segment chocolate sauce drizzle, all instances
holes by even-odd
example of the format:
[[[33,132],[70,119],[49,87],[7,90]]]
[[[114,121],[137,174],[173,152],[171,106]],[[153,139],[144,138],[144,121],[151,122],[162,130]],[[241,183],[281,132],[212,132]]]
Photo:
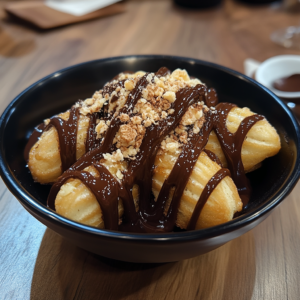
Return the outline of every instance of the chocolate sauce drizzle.
[[[77,133],[79,114],[79,109],[72,106],[68,120],[65,120],[57,116],[51,118],[47,126],[43,123],[39,124],[34,130],[30,137],[28,142],[25,148],[24,155],[25,160],[28,161],[29,155],[30,150],[34,144],[38,141],[43,132],[49,130],[53,125],[56,129],[58,134],[59,139],[59,143],[61,162],[61,168],[63,172],[69,168],[76,160],[76,149]]]
[[[76,160],[76,155],[77,135],[79,115],[79,108],[72,107],[70,111],[70,115],[68,120],[64,120],[57,116],[51,118],[49,124],[42,123],[35,127],[28,141],[24,150],[24,158],[27,162],[29,158],[29,153],[31,149],[36,143],[44,132],[48,130],[53,126],[56,128],[58,134],[59,140],[60,155],[62,164],[61,166],[62,172],[66,171],[69,167],[73,165]],[[89,115],[90,120],[85,143],[85,148],[87,152],[98,146],[100,141],[96,139],[97,134],[95,130],[96,124],[97,119],[99,118],[99,113]]]
[[[99,115],[95,113],[96,114],[92,114],[89,116],[90,118],[87,134],[85,145],[86,152],[88,152],[99,145],[100,141],[100,140],[95,137],[97,137],[97,133],[95,129],[97,124],[96,122],[99,117]]]
[[[61,167],[63,172],[69,168],[76,160],[76,149],[77,133],[79,114],[79,108],[72,107],[70,111],[70,115],[68,121],[58,117],[51,118],[49,123],[45,129],[46,130],[53,126],[55,127],[58,133],[59,139],[60,152],[62,167]]]
[[[213,152],[207,149],[202,150],[207,154],[210,159],[211,160],[218,164],[222,169],[223,167],[223,166],[220,160],[217,155]]]
[[[244,167],[242,162],[241,153],[243,143],[248,132],[252,127],[257,122],[264,119],[263,116],[254,114],[254,115],[246,117],[240,124],[239,127],[235,133],[231,133],[227,128],[226,124],[227,116],[232,108],[236,105],[229,103],[219,103],[216,108],[218,113],[216,119],[214,120],[214,124],[213,128],[216,133],[221,146],[226,158],[230,172],[231,172],[232,178],[238,190],[241,199],[243,203],[244,207],[248,204],[251,193],[251,189],[249,181],[245,174]]]
[[[209,90],[208,88],[206,99],[206,105],[209,107],[213,107],[217,105],[218,103],[218,98],[216,90],[214,88],[210,88]]]
[[[98,177],[93,175],[88,172],[84,171],[75,171],[69,172],[63,175],[60,180],[60,185],[63,185],[67,180],[71,178],[75,178],[79,179],[93,192],[97,199],[100,205],[103,215],[104,223],[106,227],[112,230],[118,230],[118,191],[120,187],[117,181],[105,167],[95,162],[90,164],[98,171]],[[49,199],[55,199],[57,193],[60,190],[56,188],[56,184],[55,183],[50,191],[48,199],[48,206],[52,208],[54,207],[54,202],[50,202]]]
[[[174,113],[161,120],[155,125],[148,127],[138,153],[135,160],[129,161],[127,170],[124,174],[122,182],[118,183],[105,167],[96,162],[102,158],[104,153],[113,151],[113,140],[122,123],[117,116],[112,118],[110,125],[101,144],[93,148],[92,144],[95,140],[93,135],[95,122],[92,116],[89,129],[87,147],[90,151],[83,156],[68,169],[63,174],[52,187],[48,199],[48,206],[55,210],[55,198],[61,187],[69,178],[78,178],[93,192],[97,199],[103,212],[103,216],[106,229],[136,232],[165,232],[172,231],[175,225],[176,219],[181,198],[188,180],[201,152],[205,151],[210,158],[221,166],[220,170],[209,180],[198,201],[187,229],[194,229],[202,209],[211,194],[221,180],[231,174],[237,187],[244,206],[248,203],[251,191],[250,186],[243,167],[241,156],[241,148],[247,133],[256,122],[264,118],[258,115],[253,115],[244,119],[235,133],[231,133],[226,126],[226,120],[229,112],[236,105],[228,103],[218,103],[216,92],[212,89],[208,90],[204,85],[198,85],[192,88],[183,88],[176,93],[176,100],[172,105]],[[154,161],[162,140],[177,127],[188,107],[200,101],[204,101],[209,106],[216,106],[214,110],[209,110],[205,115],[205,122],[199,134],[191,134],[190,140],[183,148],[171,172],[162,187],[156,202],[152,194],[152,180]],[[143,89],[148,85],[147,73],[139,80],[134,89],[129,95],[125,106],[121,109],[120,113],[132,114],[134,106],[141,97]],[[208,142],[209,134],[214,129],[216,133],[228,163],[229,170],[222,168],[221,162],[215,154],[208,150],[203,150]],[[132,191],[134,184],[139,186],[139,209],[137,212],[133,200]],[[122,201],[124,208],[124,214],[122,218],[122,223],[118,225],[118,201]],[[92,165],[98,170],[99,176],[94,176],[83,169]],[[161,68],[155,76],[165,76],[171,72],[166,68]],[[67,124],[77,124],[76,115],[73,111]],[[165,214],[165,206],[171,192],[173,193],[171,202],[168,210]],[[62,130],[58,129],[59,135],[63,135]],[[71,134],[75,132],[72,126]],[[50,123],[56,125],[58,121]]]
[[[220,182],[227,176],[231,176],[230,172],[227,168],[222,168],[209,180],[201,194],[201,195],[195,207],[191,218],[187,227],[187,230],[191,230],[195,229],[199,216],[207,200],[213,191]]]
[[[44,131],[46,126],[44,123],[42,123],[37,126],[36,126],[31,134],[27,143],[24,150],[23,155],[26,162],[28,162],[29,158],[29,154],[31,149],[36,143],[37,142]]]

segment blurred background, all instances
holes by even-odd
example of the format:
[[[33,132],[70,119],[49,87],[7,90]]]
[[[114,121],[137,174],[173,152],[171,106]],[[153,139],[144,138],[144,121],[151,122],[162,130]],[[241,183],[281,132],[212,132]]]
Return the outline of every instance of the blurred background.
[[[258,65],[269,58],[280,55],[300,55],[299,31],[300,21],[299,0],[272,1],[268,0],[135,0],[120,1],[94,0],[0,1],[0,113],[20,93],[30,85],[45,76],[60,69],[86,61],[109,57],[136,54],[163,54],[195,58],[219,64],[254,77]],[[202,295],[204,299],[299,299],[299,226],[298,189],[261,225],[243,236],[205,256],[172,264],[152,266],[136,265],[107,261],[73,246],[29,215],[0,181],[0,299],[87,299],[84,293],[97,292],[97,282],[101,280],[108,286],[103,295],[95,295],[106,299],[140,299],[137,295],[158,299],[157,295],[170,299],[175,295],[180,299],[195,299]],[[290,109],[296,109],[296,102],[288,102]],[[174,284],[176,280],[182,284],[181,290]]]
[[[110,6],[82,15],[75,15],[54,9],[56,3],[59,10],[59,4],[82,5],[79,10],[85,11],[85,5],[97,2],[97,0],[88,1],[0,1],[0,61],[1,113],[11,100],[27,86],[48,74],[62,68],[85,61],[106,57],[133,54],[165,54],[189,57],[210,61],[244,72],[244,62],[248,57],[261,62],[270,57],[282,54],[300,54],[300,50],[287,44],[284,47],[273,42],[270,37],[273,32],[280,29],[300,25],[299,0],[276,1],[264,0],[175,0],[154,0],[120,1]]]

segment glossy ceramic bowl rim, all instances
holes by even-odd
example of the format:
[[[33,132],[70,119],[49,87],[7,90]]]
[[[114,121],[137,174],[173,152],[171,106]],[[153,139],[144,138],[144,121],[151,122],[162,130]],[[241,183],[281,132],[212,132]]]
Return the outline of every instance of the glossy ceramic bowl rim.
[[[191,58],[163,55],[130,55],[128,56],[122,56],[106,58],[90,61],[71,66],[55,72],[41,79],[30,86],[18,95],[8,106],[3,113],[0,119],[0,174],[3,180],[13,195],[19,199],[21,203],[26,209],[34,211],[34,213],[69,229],[82,231],[88,234],[114,239],[129,240],[135,242],[151,242],[155,241],[160,242],[180,242],[201,239],[207,239],[219,236],[233,231],[253,222],[279,204],[291,191],[297,182],[300,174],[300,129],[298,123],[293,115],[281,100],[272,92],[254,80],[234,70],[213,63]],[[98,229],[72,221],[59,215],[34,199],[22,186],[15,177],[9,167],[4,157],[3,135],[6,123],[13,111],[15,106],[21,101],[20,98],[29,90],[60,74],[67,72],[84,65],[106,62],[116,60],[135,60],[138,59],[166,59],[186,62],[192,64],[198,63],[209,67],[223,71],[239,78],[255,86],[259,87],[267,93],[271,95],[274,99],[282,108],[289,117],[296,132],[297,139],[296,144],[297,154],[294,160],[294,169],[290,172],[289,176],[272,199],[268,201],[261,207],[255,209],[251,212],[241,216],[229,222],[220,225],[205,229],[191,231],[156,234],[146,234],[130,233]]]

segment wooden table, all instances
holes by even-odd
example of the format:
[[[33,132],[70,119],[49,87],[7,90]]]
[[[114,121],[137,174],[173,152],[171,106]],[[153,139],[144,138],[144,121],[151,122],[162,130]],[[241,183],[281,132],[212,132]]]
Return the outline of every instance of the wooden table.
[[[300,232],[300,209],[297,202],[300,189],[299,183],[290,195],[272,214],[269,218],[250,232],[212,252],[192,259],[175,263],[151,265],[116,262],[89,253],[74,246],[41,224],[25,211],[1,181],[0,186],[0,299],[168,299],[276,299],[300,299]],[[32,83],[44,76],[61,68],[85,61],[104,57],[131,54],[168,54],[191,57],[215,62],[243,72],[243,61],[249,57],[262,61],[272,56],[282,54],[300,54],[300,51],[285,49],[272,43],[269,38],[270,33],[277,28],[300,24],[300,14],[286,14],[277,4],[258,7],[250,7],[228,0],[220,8],[204,11],[190,11],[177,8],[169,1],[129,1],[127,13],[48,31],[40,31],[9,18],[1,11],[0,36],[0,84],[1,88],[0,113],[15,96]],[[0,0],[0,7],[5,3]]]

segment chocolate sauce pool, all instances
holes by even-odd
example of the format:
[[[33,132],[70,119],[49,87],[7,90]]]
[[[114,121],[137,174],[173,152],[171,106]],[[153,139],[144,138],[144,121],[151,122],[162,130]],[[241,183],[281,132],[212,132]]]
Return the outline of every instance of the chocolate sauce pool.
[[[286,77],[280,78],[274,81],[272,85],[273,85],[274,88],[280,91],[289,92],[300,92],[300,74],[293,74],[293,75]]]
[[[201,152],[205,151],[208,156],[222,167],[219,158],[212,152],[204,149],[207,143],[211,130],[215,131],[228,163],[228,169],[222,168],[210,179],[200,196],[188,226],[189,230],[195,229],[196,223],[203,207],[211,194],[221,180],[227,176],[232,176],[244,205],[248,203],[251,192],[251,189],[242,164],[241,153],[242,144],[248,132],[255,123],[264,118],[259,115],[253,115],[244,119],[234,135],[226,128],[226,120],[230,110],[236,105],[228,103],[218,103],[216,91],[212,89],[208,90],[205,86],[200,84],[192,88],[183,88],[176,93],[176,100],[171,107],[175,113],[147,128],[142,144],[135,160],[128,161],[128,167],[120,184],[105,167],[97,163],[103,156],[103,154],[113,151],[113,140],[122,123],[119,118],[113,117],[101,145],[96,145],[95,129],[96,116],[90,116],[90,122],[86,144],[87,153],[75,162],[73,152],[76,147],[76,138],[78,119],[78,110],[72,107],[69,120],[63,122],[57,117],[52,118],[49,125],[45,128],[38,127],[34,132],[26,148],[28,152],[43,130],[47,130],[51,126],[56,126],[62,147],[60,147],[63,173],[52,187],[48,199],[48,206],[55,210],[55,198],[62,185],[70,178],[78,178],[93,192],[97,199],[103,212],[103,216],[106,229],[134,232],[169,232],[174,229],[180,201],[188,180]],[[203,100],[210,107],[215,105],[215,110],[209,110],[205,115],[205,122],[199,134],[192,134],[188,143],[184,146],[171,172],[163,185],[156,202],[152,194],[152,180],[154,161],[162,140],[177,127],[189,106]],[[141,97],[143,89],[148,85],[147,73],[139,81],[134,89],[129,95],[125,106],[121,109],[120,113],[132,114],[135,105]],[[133,185],[139,185],[139,211],[136,210],[132,194]],[[118,201],[122,201],[124,208],[124,213],[121,224],[119,226]],[[95,177],[83,169],[91,165],[99,172],[99,176]],[[163,67],[156,73],[157,77],[168,75],[170,71]],[[164,214],[166,202],[172,192],[172,199],[168,211]],[[66,159],[67,153],[71,153],[71,158]],[[65,169],[68,164],[69,168]]]

